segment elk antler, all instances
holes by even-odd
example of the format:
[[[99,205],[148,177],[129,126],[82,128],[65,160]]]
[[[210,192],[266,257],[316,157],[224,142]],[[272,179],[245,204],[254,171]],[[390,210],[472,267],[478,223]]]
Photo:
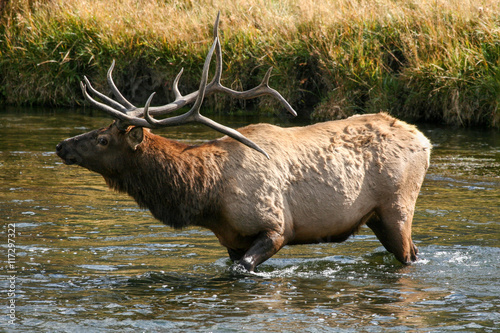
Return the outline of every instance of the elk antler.
[[[173,88],[175,100],[168,104],[156,107],[149,107],[154,94],[149,97],[144,108],[138,108],[125,99],[114,83],[112,77],[112,72],[115,64],[114,59],[108,71],[107,76],[108,83],[117,101],[114,100],[94,89],[88,79],[84,77],[85,83],[80,83],[85,99],[93,105],[118,119],[120,128],[125,128],[131,125],[150,128],[156,128],[170,126],[174,126],[191,122],[199,122],[231,137],[269,157],[267,153],[250,140],[235,130],[220,124],[200,114],[200,108],[205,96],[217,92],[222,92],[239,99],[250,99],[265,95],[271,95],[278,99],[290,113],[296,116],[295,111],[279,92],[269,87],[269,80],[272,66],[267,72],[259,86],[246,91],[235,91],[222,85],[220,81],[222,72],[222,57],[221,46],[218,34],[218,28],[220,15],[219,11],[214,26],[214,41],[206,58],[203,69],[199,90],[184,96],[179,92],[178,83],[183,72],[183,68],[176,77],[173,83]],[[177,110],[194,101],[194,105],[189,111],[181,115],[155,121],[151,116],[164,115]],[[211,82],[207,84],[209,68],[214,51],[216,52],[216,68],[214,77]],[[89,95],[87,89],[93,94],[106,103],[99,102]]]

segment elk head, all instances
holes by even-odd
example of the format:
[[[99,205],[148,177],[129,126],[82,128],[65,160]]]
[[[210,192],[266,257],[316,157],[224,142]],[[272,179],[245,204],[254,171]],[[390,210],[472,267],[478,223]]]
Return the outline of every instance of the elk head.
[[[56,148],[58,155],[68,164],[77,164],[104,175],[120,164],[114,161],[119,158],[122,162],[124,156],[133,152],[141,142],[143,137],[143,127],[151,129],[178,125],[195,122],[201,123],[218,131],[269,157],[266,152],[253,142],[234,129],[227,127],[201,115],[200,110],[204,97],[219,91],[240,99],[250,99],[265,95],[270,95],[278,99],[287,110],[295,117],[296,113],[286,100],[275,90],[269,87],[269,82],[272,66],[267,72],[259,86],[246,91],[235,91],[222,85],[220,81],[222,72],[222,57],[221,46],[218,34],[219,12],[214,25],[214,40],[206,58],[203,69],[199,90],[183,96],[178,89],[178,83],[182,74],[182,68],[173,83],[174,101],[162,106],[150,107],[154,92],[149,98],[144,107],[138,108],[125,99],[113,82],[112,73],[115,62],[109,68],[107,76],[108,82],[116,101],[94,89],[86,77],[81,84],[82,91],[85,98],[89,103],[114,117],[116,121],[107,128],[97,130],[68,139],[58,144]],[[191,109],[183,114],[158,120],[152,117],[168,114],[192,103],[194,103]],[[207,83],[210,63],[215,51],[216,55],[216,68],[214,76],[211,82]],[[99,98],[102,102],[95,100],[88,92]]]
[[[131,156],[143,139],[144,133],[142,127],[130,127],[124,130],[121,129],[116,121],[106,128],[98,129],[63,141],[56,146],[57,155],[62,158],[65,164],[70,165],[75,164],[86,168],[107,177],[122,173],[122,171],[130,167],[125,164],[130,160],[126,156]]]

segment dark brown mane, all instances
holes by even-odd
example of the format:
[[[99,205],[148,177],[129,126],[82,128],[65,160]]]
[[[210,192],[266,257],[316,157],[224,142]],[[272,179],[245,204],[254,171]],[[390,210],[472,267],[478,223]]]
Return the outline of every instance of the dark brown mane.
[[[149,209],[154,216],[165,224],[175,228],[181,228],[191,225],[201,225],[207,217],[215,214],[221,176],[220,167],[220,154],[207,153],[206,149],[200,149],[196,146],[191,146],[178,142],[172,141],[145,131],[144,140],[135,152],[136,156],[127,160],[130,164],[124,173],[115,177],[104,177],[109,187],[120,192],[126,193],[133,197],[140,207]]]

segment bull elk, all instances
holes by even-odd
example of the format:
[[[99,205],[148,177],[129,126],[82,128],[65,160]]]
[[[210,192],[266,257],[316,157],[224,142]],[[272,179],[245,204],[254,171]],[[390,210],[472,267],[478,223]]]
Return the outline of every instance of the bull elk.
[[[150,107],[152,94],[143,108],[137,108],[127,101],[118,90],[112,80],[113,63],[108,72],[108,81],[116,101],[95,90],[86,77],[81,85],[86,101],[116,118],[111,125],[63,141],[56,146],[58,156],[68,165],[76,164],[102,175],[110,188],[127,193],[143,208],[148,208],[155,218],[172,227],[200,226],[210,229],[227,249],[235,268],[251,271],[286,245],[344,241],[364,224],[371,228],[384,247],[402,263],[408,264],[416,260],[417,250],[411,239],[411,228],[415,205],[429,162],[431,147],[429,140],[413,126],[392,117],[384,113],[354,116],[347,119],[320,123],[303,127],[283,128],[267,124],[256,124],[234,130],[202,116],[199,111],[205,95],[221,91],[237,98],[247,99],[267,95],[277,98],[291,114],[296,113],[282,96],[268,85],[270,69],[259,86],[247,91],[237,92],[221,85],[222,57],[217,18],[214,27],[214,40],[204,64],[199,90],[184,96],[179,92],[178,84],[182,69],[174,82],[175,101],[160,107]],[[153,134],[150,129],[189,123],[200,122],[228,136],[198,145],[189,145]],[[184,114],[159,120],[152,117],[167,114],[193,102],[192,108]],[[207,84],[210,61],[216,52],[216,68],[213,80]],[[99,102],[90,96],[89,92],[103,101]]]

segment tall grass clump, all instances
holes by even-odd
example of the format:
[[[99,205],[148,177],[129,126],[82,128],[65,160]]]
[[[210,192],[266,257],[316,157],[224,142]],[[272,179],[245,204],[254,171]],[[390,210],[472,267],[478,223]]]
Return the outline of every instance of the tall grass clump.
[[[13,104],[76,105],[83,102],[78,83],[86,74],[99,89],[106,91],[105,74],[112,60],[116,59],[115,80],[126,96],[141,104],[153,90],[158,92],[155,102],[161,103],[171,100],[170,84],[181,67],[185,69],[180,90],[189,91],[197,88],[204,58],[212,40],[211,31],[216,13],[220,10],[225,84],[236,89],[245,89],[257,85],[269,65],[274,67],[272,83],[302,114],[307,113],[318,119],[335,119],[358,113],[385,111],[405,119],[434,121],[462,125],[500,126],[500,3],[495,0],[282,0],[213,0],[185,1],[107,0],[10,0],[0,15],[0,103]],[[242,106],[221,95],[206,101],[218,110]],[[267,110],[280,107],[273,100],[262,98],[258,106]]]

